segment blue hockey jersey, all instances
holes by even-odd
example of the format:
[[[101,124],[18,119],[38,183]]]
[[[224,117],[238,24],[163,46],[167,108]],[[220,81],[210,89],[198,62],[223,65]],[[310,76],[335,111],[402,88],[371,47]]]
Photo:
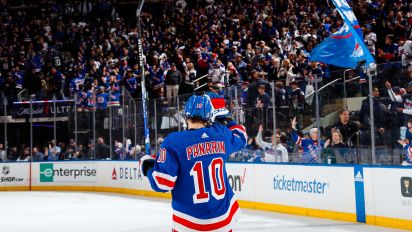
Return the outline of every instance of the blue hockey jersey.
[[[163,192],[172,191],[173,229],[177,231],[227,231],[231,230],[231,222],[235,221],[239,211],[239,207],[228,181],[224,160],[232,153],[239,151],[245,147],[247,139],[245,128],[232,122],[228,127],[221,125],[213,125],[209,127],[172,133],[164,140],[158,154],[154,168],[150,169],[147,175],[151,185],[155,191]]]
[[[404,160],[403,165],[412,165],[412,143],[410,143],[403,146],[403,147],[405,151],[405,154],[403,160]]]
[[[302,159],[303,157],[303,162],[308,163],[319,163],[321,162],[320,151],[324,146],[324,144],[322,140],[320,146],[318,146],[318,141],[315,141],[309,138],[308,139],[304,138],[301,138],[293,128],[291,132],[291,133],[293,141],[298,145],[302,147],[303,149],[303,154]]]

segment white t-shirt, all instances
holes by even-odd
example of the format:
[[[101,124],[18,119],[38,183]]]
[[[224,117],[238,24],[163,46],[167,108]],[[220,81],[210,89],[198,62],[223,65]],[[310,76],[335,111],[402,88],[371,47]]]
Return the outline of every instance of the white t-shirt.
[[[256,138],[256,141],[259,146],[265,151],[265,156],[264,161],[267,162],[289,162],[288,153],[287,149],[281,144],[277,144],[276,149],[276,150],[273,149],[273,145],[274,144],[263,141],[261,132],[259,132]]]
[[[365,40],[368,47],[368,48],[372,54],[375,54],[375,45],[377,41],[377,36],[374,32],[370,32],[369,34],[365,36]]]
[[[402,53],[402,62],[404,66],[410,65],[409,64],[411,60],[412,62],[412,40],[408,40],[399,48],[401,55]]]

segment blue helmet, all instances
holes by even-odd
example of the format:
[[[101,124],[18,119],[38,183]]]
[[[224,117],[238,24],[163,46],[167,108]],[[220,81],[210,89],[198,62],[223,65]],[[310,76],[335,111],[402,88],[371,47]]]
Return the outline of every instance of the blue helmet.
[[[202,96],[192,95],[188,100],[185,105],[185,117],[188,118],[198,118],[207,121],[209,121],[211,117],[212,110],[213,108],[209,97],[207,96]]]

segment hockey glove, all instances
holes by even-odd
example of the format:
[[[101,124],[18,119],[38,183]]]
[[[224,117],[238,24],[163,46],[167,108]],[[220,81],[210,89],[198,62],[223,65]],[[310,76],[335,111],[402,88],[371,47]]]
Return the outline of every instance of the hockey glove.
[[[140,171],[144,176],[148,176],[147,175],[148,170],[154,167],[155,163],[155,159],[152,157],[148,155],[146,155],[142,157],[139,162],[140,170]]]

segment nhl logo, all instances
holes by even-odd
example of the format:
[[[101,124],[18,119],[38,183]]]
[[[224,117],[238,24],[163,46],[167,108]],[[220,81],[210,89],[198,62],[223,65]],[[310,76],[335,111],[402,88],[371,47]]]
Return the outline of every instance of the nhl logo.
[[[4,175],[8,175],[10,171],[10,170],[9,166],[3,166],[2,171],[2,172]]]

